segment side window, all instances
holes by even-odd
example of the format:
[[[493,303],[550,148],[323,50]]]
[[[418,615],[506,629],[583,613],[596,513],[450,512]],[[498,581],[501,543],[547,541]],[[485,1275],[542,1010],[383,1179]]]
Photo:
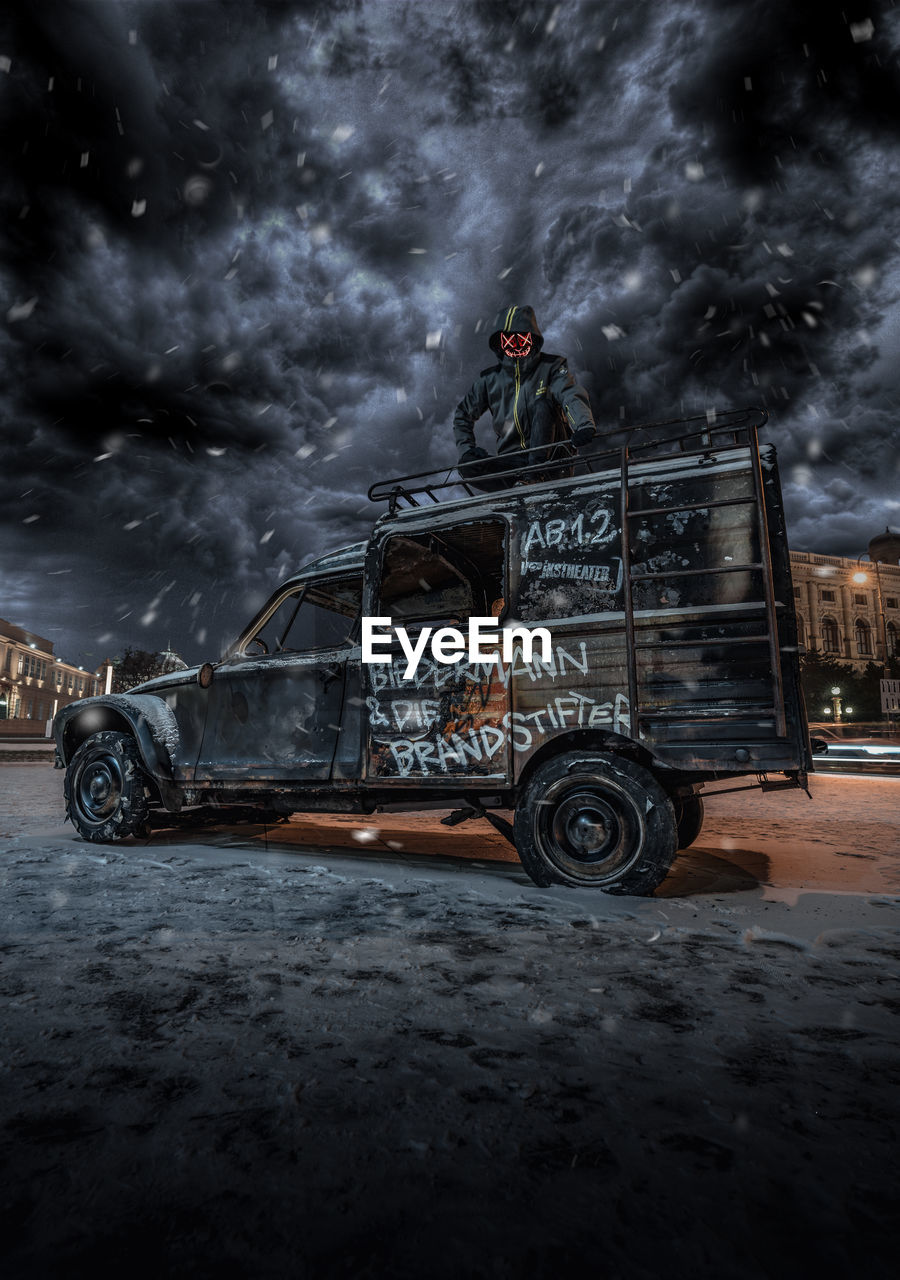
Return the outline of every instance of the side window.
[[[499,616],[504,605],[506,525],[501,520],[472,522],[432,534],[396,535],[387,539],[383,547],[379,613],[397,620],[440,621],[450,623],[466,622],[470,616]]]
[[[362,589],[362,579],[353,578],[311,583],[282,597],[275,608],[255,631],[244,651],[252,654],[289,652],[294,653],[337,647],[349,641],[360,610]]]
[[[348,643],[360,611],[362,590],[362,578],[355,578],[312,584],[307,587],[297,615],[288,633],[284,647],[295,652],[325,648],[333,648]]]

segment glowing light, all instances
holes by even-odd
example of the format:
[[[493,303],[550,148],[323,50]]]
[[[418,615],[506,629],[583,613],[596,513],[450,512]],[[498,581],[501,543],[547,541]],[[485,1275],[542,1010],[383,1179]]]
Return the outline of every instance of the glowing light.
[[[500,343],[502,351],[510,358],[517,359],[526,357],[531,353],[533,341],[531,332],[520,333],[503,331],[500,335]]]

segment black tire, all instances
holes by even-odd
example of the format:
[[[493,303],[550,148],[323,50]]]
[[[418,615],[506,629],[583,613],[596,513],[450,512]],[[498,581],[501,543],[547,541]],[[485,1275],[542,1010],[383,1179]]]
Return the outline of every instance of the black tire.
[[[704,807],[702,799],[698,796],[675,796],[674,801],[676,817],[678,849],[682,850],[687,848],[696,841],[701,832],[704,818]]]
[[[146,831],[149,808],[147,776],[144,772],[135,741],[129,734],[105,730],[86,739],[74,754],[67,768],[64,788],[67,815],[83,839],[94,842],[109,842]]]
[[[555,884],[595,888],[614,894],[649,896],[665,877],[677,851],[675,811],[670,798],[649,772],[627,759],[610,754],[569,752],[540,764],[526,785],[515,812],[515,843],[523,867],[535,883],[543,887]]]

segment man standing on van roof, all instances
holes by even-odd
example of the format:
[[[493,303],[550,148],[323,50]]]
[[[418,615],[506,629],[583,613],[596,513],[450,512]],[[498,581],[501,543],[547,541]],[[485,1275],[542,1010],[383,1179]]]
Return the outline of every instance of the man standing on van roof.
[[[488,342],[499,362],[482,370],[454,413],[453,425],[462,476],[483,476],[539,461],[544,455],[535,453],[522,457],[522,451],[571,439],[577,447],[587,444],[594,436],[595,426],[587,392],[575,382],[565,357],[543,352],[543,337],[531,306],[510,306],[498,315]],[[496,460],[475,442],[474,425],[478,418],[490,410],[498,443]]]

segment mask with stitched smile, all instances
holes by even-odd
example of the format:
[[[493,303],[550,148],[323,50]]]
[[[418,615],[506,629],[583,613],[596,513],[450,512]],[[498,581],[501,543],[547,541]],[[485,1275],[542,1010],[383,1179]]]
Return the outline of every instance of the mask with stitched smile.
[[[512,359],[517,360],[526,357],[531,353],[533,345],[533,335],[529,332],[501,332],[499,341],[502,353]]]

